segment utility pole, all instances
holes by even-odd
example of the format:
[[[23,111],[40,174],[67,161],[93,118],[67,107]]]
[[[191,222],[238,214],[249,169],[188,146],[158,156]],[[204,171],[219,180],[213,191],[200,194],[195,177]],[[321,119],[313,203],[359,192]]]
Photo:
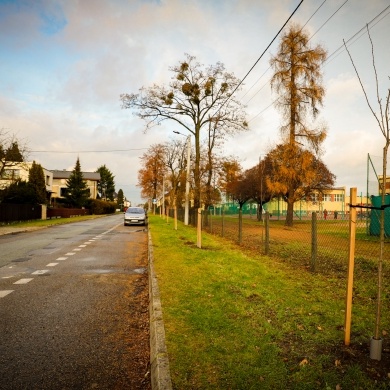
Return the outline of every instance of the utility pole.
[[[189,199],[190,177],[190,166],[191,160],[190,162],[191,156],[191,136],[189,135],[188,134],[186,142],[187,146],[187,154],[186,175],[186,184],[185,203],[185,207],[184,224],[187,225],[189,224]],[[173,131],[174,133],[185,136],[185,135],[177,131]]]

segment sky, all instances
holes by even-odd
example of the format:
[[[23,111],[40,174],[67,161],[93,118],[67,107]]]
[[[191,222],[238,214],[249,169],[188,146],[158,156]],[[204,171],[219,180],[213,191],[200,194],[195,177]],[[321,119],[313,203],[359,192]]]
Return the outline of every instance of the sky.
[[[61,169],[72,170],[79,156],[82,171],[94,171],[103,164],[115,175],[116,190],[122,189],[133,205],[143,202],[137,182],[141,156],[153,144],[174,140],[173,125],[167,121],[145,132],[145,123],[130,110],[121,108],[120,93],[137,93],[142,86],[168,85],[172,76],[169,68],[183,61],[186,53],[196,57],[197,61],[207,66],[220,62],[239,79],[246,77],[236,96],[246,107],[249,130],[226,141],[222,154],[239,158],[244,169],[252,168],[280,139],[281,114],[272,105],[277,97],[271,90],[270,81],[272,74],[269,63],[271,56],[276,54],[280,36],[266,49],[283,25],[298,6],[301,0],[0,0],[0,128],[14,135],[29,148],[29,161],[35,160],[48,170]],[[328,51],[328,59],[322,67],[326,95],[318,120],[327,125],[328,136],[323,145],[322,160],[336,176],[336,187],[358,187],[358,193],[366,191],[368,153],[377,172],[381,172],[381,158],[385,140],[367,102],[343,42],[346,41],[374,112],[379,114],[370,40],[364,26],[368,25],[374,48],[375,63],[379,84],[378,92],[383,106],[390,86],[390,52],[387,41],[390,34],[390,0],[304,0],[289,22],[304,25],[313,46],[321,45]]]

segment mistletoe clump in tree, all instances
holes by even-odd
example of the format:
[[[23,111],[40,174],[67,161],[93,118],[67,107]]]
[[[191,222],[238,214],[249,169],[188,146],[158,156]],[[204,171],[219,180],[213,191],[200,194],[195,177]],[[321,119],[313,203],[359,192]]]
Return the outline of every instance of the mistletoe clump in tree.
[[[70,205],[77,208],[85,206],[86,203],[89,196],[89,189],[87,186],[86,182],[83,177],[83,173],[81,172],[81,168],[79,158],[77,158],[76,164],[70,176],[66,183],[67,189],[65,197]]]

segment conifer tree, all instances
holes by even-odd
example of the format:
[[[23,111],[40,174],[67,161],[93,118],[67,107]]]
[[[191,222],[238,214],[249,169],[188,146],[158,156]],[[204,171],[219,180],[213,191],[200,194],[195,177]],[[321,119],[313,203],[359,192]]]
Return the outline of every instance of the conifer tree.
[[[44,174],[42,166],[38,164],[34,160],[31,167],[29,170],[29,185],[33,188],[35,195],[35,203],[40,204],[44,204],[47,202],[46,191],[46,186]]]
[[[114,199],[115,187],[114,176],[110,170],[105,166],[107,165],[102,165],[95,171],[100,174],[100,180],[97,187],[101,199],[113,201]]]
[[[119,189],[117,199],[117,204],[120,209],[121,209],[121,211],[123,210],[124,200],[124,194],[122,189]]]
[[[274,74],[271,80],[271,86],[279,95],[275,105],[282,114],[285,121],[281,128],[284,143],[288,145],[283,154],[286,158],[284,162],[287,166],[296,157],[295,153],[304,147],[316,153],[321,152],[321,145],[326,138],[327,130],[324,124],[317,125],[313,123],[319,113],[318,107],[322,105],[325,92],[322,82],[322,65],[326,58],[326,51],[321,45],[311,46],[308,34],[299,25],[292,25],[282,37],[277,54],[270,61]],[[295,181],[289,178],[286,189],[287,213],[285,224],[289,226],[293,226],[293,215],[295,186]],[[286,154],[286,150],[292,154]]]
[[[86,203],[89,196],[89,190],[85,181],[82,174],[81,169],[79,158],[77,158],[76,164],[69,178],[66,183],[67,187],[67,191],[65,197],[70,205],[76,207],[83,207]]]

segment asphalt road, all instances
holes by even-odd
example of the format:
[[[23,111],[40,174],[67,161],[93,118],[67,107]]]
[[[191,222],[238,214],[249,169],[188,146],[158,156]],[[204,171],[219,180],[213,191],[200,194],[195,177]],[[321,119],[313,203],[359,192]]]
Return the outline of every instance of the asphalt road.
[[[145,287],[147,260],[147,233],[142,226],[123,227],[123,214],[106,217],[14,235],[0,236],[0,389],[135,389],[148,388],[147,343],[143,346],[139,345],[140,329],[144,326],[134,322],[139,314],[139,309],[135,303]]]

